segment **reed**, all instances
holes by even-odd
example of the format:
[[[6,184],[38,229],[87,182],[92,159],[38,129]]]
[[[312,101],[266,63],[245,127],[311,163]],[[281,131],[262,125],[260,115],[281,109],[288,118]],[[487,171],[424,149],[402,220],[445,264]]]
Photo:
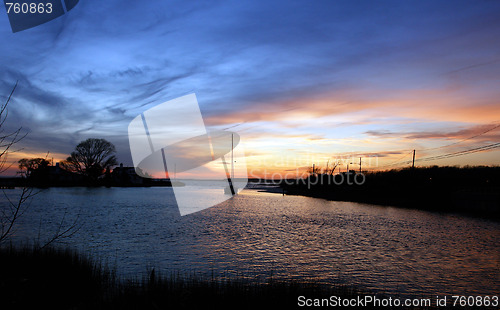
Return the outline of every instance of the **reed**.
[[[119,279],[114,270],[90,257],[67,248],[63,249],[51,247],[41,249],[34,247],[17,248],[9,246],[0,249],[0,296],[2,309],[32,309],[39,308],[60,309],[227,309],[253,309],[264,306],[287,309],[297,307],[297,298],[302,295],[314,298],[328,298],[332,295],[347,297],[362,294],[360,290],[353,287],[342,285],[327,285],[304,281],[276,281],[271,278],[265,283],[256,283],[244,277],[238,278],[219,278],[215,276],[208,277],[192,274],[173,273],[163,276],[153,269],[141,279]]]

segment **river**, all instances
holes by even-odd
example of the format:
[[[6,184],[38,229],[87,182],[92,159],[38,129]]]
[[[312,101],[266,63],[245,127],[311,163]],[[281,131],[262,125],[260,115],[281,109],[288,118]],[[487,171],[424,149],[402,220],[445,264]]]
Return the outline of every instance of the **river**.
[[[58,240],[64,246],[69,246],[90,254],[114,267],[120,277],[140,277],[153,267],[164,275],[174,272],[214,275],[221,277],[245,277],[257,281],[267,281],[271,276],[275,279],[309,279],[320,282],[350,284],[375,292],[401,296],[470,295],[491,295],[500,293],[500,223],[458,215],[348,202],[335,202],[299,196],[285,196],[246,188],[238,195],[214,207],[181,217],[177,209],[171,188],[154,187],[149,188],[52,188],[43,190],[35,196],[17,224],[14,239],[16,243],[31,242],[36,239],[45,240],[53,234],[63,219],[66,225],[75,221],[80,229],[69,238]],[[6,196],[13,197],[20,192],[16,190],[5,190]],[[1,203],[6,204],[4,196]]]

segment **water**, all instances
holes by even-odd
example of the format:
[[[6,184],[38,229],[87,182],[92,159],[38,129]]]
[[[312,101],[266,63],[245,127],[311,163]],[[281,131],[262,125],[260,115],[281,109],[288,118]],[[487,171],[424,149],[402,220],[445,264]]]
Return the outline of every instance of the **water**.
[[[348,283],[377,292],[402,296],[432,296],[445,294],[468,295],[491,295],[500,293],[500,223],[454,215],[347,202],[331,202],[319,199],[260,192],[246,189],[237,196],[217,206],[186,216],[180,217],[170,188],[50,188],[38,194],[20,220],[14,239],[18,242],[47,239],[56,231],[63,217],[66,224],[76,221],[80,228],[78,232],[60,242],[99,257],[117,268],[118,274],[125,277],[140,276],[152,267],[165,274],[178,271],[221,276],[244,276],[256,281],[267,281],[271,276],[275,279],[312,279],[326,283]],[[10,197],[19,190],[5,190]]]

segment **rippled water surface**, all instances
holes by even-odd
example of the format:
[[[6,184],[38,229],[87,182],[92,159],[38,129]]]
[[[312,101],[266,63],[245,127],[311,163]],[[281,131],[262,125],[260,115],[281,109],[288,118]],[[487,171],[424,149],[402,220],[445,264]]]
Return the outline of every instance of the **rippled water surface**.
[[[19,241],[48,238],[56,229],[62,218],[67,223],[77,220],[80,230],[63,242],[107,261],[123,276],[140,276],[151,266],[165,273],[180,271],[225,276],[241,275],[260,281],[276,278],[309,278],[328,283],[349,283],[378,292],[412,296],[444,294],[500,294],[500,225],[494,222],[454,215],[346,202],[334,202],[298,196],[286,196],[246,189],[237,196],[217,206],[183,217],[178,214],[171,188],[52,188],[43,191],[34,198],[29,208],[20,220],[15,239]],[[5,190],[12,197],[18,190]]]

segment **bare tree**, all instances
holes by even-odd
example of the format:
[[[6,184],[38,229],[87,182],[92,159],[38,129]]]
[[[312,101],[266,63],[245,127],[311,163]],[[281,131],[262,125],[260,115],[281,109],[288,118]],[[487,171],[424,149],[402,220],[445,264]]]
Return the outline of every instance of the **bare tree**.
[[[23,207],[28,199],[32,196],[32,188],[24,187],[18,199],[13,202],[4,191],[4,193],[9,205],[0,207],[0,243],[7,239],[11,234],[15,223],[25,210]],[[4,125],[8,115],[7,107],[18,84],[17,81],[5,103],[0,108],[0,173],[5,171],[11,166],[6,164],[8,155],[12,150],[13,146],[26,136],[21,134],[22,129],[21,127],[11,132],[6,133]]]
[[[1,209],[0,220],[0,244],[4,241],[9,237],[10,237],[13,231],[14,225],[20,216],[23,214],[27,207],[26,203],[33,195],[33,189],[28,187],[23,187],[19,198],[14,201],[7,196],[5,192],[3,192],[8,202],[7,207],[3,206]]]
[[[336,168],[340,165],[340,161],[338,161],[333,164],[333,166],[332,164],[328,170],[328,166],[327,165],[326,173],[330,175],[333,175],[335,171]]]
[[[106,169],[118,164],[114,154],[116,153],[115,146],[110,142],[104,139],[90,138],[79,143],[71,154],[63,164],[63,166],[67,169],[84,175],[95,181],[99,176],[103,174]]]
[[[21,135],[22,127],[18,128],[18,129],[11,132],[6,133],[5,130],[4,125],[8,115],[7,107],[18,84],[17,81],[13,88],[6,101],[0,108],[0,173],[4,172],[11,166],[6,164],[7,158],[9,153],[14,144],[18,142],[27,135]]]
[[[319,174],[321,174],[322,168],[316,165],[312,165],[314,166],[308,168],[307,171],[309,173],[314,175]]]
[[[333,175],[335,171],[336,168],[340,165],[340,161],[337,160],[337,161],[332,164],[331,162],[330,164],[330,160],[328,160],[325,168],[319,166],[313,165],[312,167],[308,167],[307,172],[311,174],[324,174]]]
[[[33,187],[28,186],[26,182],[22,188],[19,196],[15,199],[4,191],[3,193],[8,203],[0,205],[0,245],[12,235],[14,227],[20,216],[26,211],[33,196],[39,193],[38,191],[34,192]],[[18,84],[17,81],[6,101],[0,108],[0,173],[4,172],[12,165],[6,165],[8,153],[13,152],[12,147],[28,134],[22,134],[22,127],[9,133],[5,133],[4,125],[7,118],[8,112],[7,107]],[[65,220],[66,215],[65,213],[60,222],[56,231],[45,241],[43,245],[37,245],[41,249],[51,244],[57,240],[68,237],[75,233],[79,228],[77,225],[78,216],[73,223],[68,224]],[[45,159],[41,158],[33,159],[21,159],[18,163],[21,170],[21,174],[28,176],[30,172],[41,167],[48,166],[49,162]]]
[[[37,240],[35,241],[38,246],[38,250],[43,249],[51,245],[55,242],[62,239],[71,237],[73,235],[81,228],[81,225],[78,225],[79,215],[76,216],[73,222],[69,224],[65,222],[67,211],[65,211],[60,222],[59,223],[57,228],[50,237],[48,237],[42,244],[40,235],[41,227],[40,227]]]

